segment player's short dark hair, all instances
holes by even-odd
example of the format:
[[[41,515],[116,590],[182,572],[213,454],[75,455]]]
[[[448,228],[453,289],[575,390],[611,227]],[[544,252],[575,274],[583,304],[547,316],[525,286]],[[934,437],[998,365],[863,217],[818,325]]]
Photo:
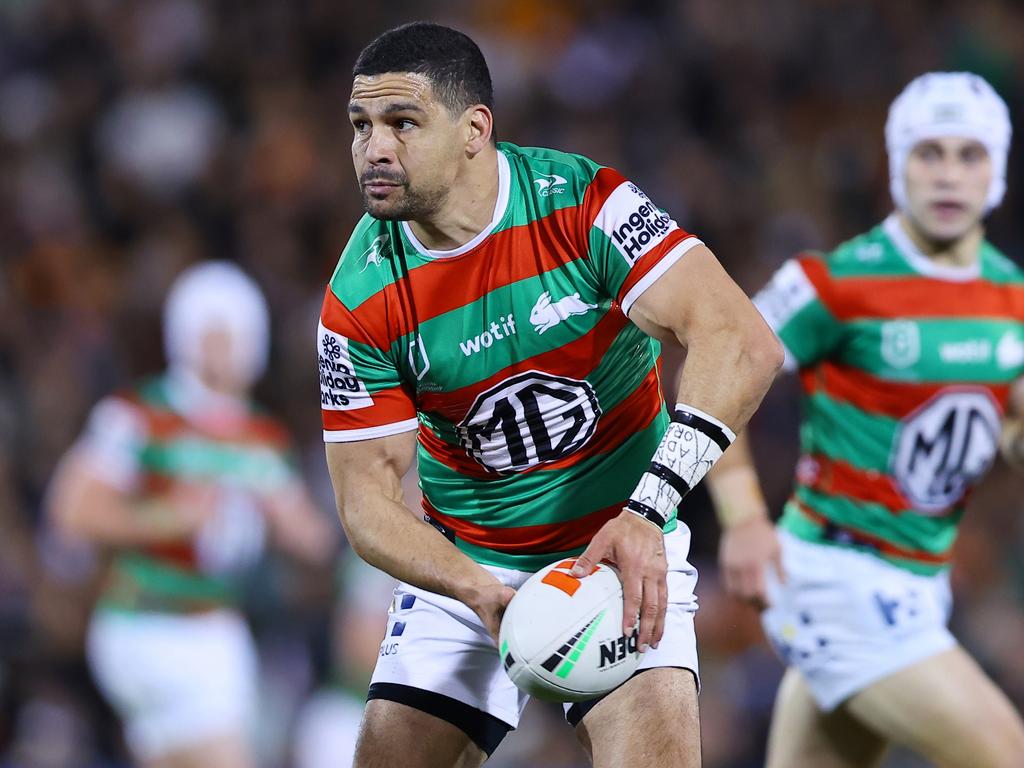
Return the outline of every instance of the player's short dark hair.
[[[392,72],[419,73],[429,79],[438,98],[452,114],[458,114],[473,105],[481,104],[493,109],[493,95],[491,77],[484,57],[476,43],[468,36],[454,29],[430,22],[412,22],[384,32],[364,48],[359,55],[353,69],[353,76],[377,75]]]

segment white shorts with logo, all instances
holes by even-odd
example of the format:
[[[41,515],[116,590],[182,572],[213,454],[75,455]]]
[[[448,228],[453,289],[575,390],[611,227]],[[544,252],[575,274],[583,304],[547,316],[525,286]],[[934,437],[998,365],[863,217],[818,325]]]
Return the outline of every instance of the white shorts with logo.
[[[93,616],[87,642],[87,656],[95,681],[124,723],[128,743],[136,756],[151,759],[193,745],[220,734],[231,732],[249,736],[259,668],[254,643],[242,617],[227,611],[185,615],[122,612],[100,609]]]
[[[956,642],[946,625],[951,611],[951,593],[947,571],[933,576],[920,576],[895,566],[870,553],[829,545],[808,542],[779,530],[786,581],[780,585],[773,570],[768,571],[768,607],[761,616],[766,634],[783,661],[800,671],[821,709],[831,711],[846,699],[883,678],[954,646]]]
[[[461,602],[402,583],[396,589],[386,633],[371,683],[399,684],[444,695],[471,706],[515,727],[529,697],[514,685],[503,670],[495,643],[474,612]],[[697,679],[698,671],[694,617],[698,605],[694,591],[697,579],[696,569],[687,562],[691,532],[681,522],[675,531],[666,535],[668,604],[663,638],[658,648],[648,650],[641,661],[640,670],[658,667],[679,667],[691,670]],[[528,572],[484,566],[504,584],[518,588],[533,574]]]

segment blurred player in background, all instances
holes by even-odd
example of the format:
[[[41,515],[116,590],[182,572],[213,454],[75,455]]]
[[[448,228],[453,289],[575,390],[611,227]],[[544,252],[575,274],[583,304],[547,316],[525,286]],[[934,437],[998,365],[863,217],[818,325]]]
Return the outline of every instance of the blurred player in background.
[[[557,559],[579,554],[578,575],[606,556],[621,568],[626,603],[624,633],[637,632],[642,672],[603,699],[566,707],[566,715],[595,764],[698,766],[700,759],[696,694],[695,571],[688,563],[689,531],[676,517],[676,504],[718,458],[753,412],[783,359],[781,349],[753,307],[702,242],[682,230],[626,178],[581,156],[495,142],[490,75],[480,50],[467,36],[439,25],[417,23],[389,31],[367,46],[356,61],[349,113],[354,130],[353,158],[367,214],[356,227],[326,292],[318,336],[324,435],[341,518],[353,547],[365,560],[402,580],[372,682],[357,749],[356,766],[479,766],[518,720],[527,697],[504,674],[494,641],[505,605],[530,573]],[[689,347],[672,421],[662,401],[657,340]],[[400,482],[418,450],[425,516],[405,505]]]
[[[177,279],[167,299],[163,316],[168,372],[96,404],[84,434],[65,457],[52,483],[51,513],[62,532],[111,552],[111,564],[89,633],[87,655],[96,681],[124,722],[128,745],[145,768],[249,768],[255,764],[249,744],[256,693],[257,660],[252,637],[236,607],[243,575],[259,559],[267,533],[289,553],[311,563],[327,565],[336,545],[336,529],[315,510],[289,456],[289,441],[283,429],[252,402],[249,392],[266,367],[269,345],[269,319],[263,295],[250,277],[228,262],[206,262],[190,268]]]
[[[1004,454],[1016,464],[1024,458],[1019,416],[1024,406],[1024,274],[984,239],[982,220],[1003,198],[1011,128],[1006,105],[983,78],[963,73],[931,73],[913,80],[891,106],[886,131],[895,212],[876,228],[826,254],[805,254],[785,264],[754,301],[787,349],[787,370],[798,370],[803,390],[802,450],[794,492],[775,531],[769,520],[746,440],[743,436],[710,476],[710,489],[725,531],[719,555],[728,589],[762,607],[766,633],[789,666],[778,694],[769,744],[769,768],[876,766],[890,742],[902,744],[946,768],[1008,768],[1024,764],[1024,726],[1013,707],[945,627],[952,609],[948,566],[969,489],[987,472],[999,450],[1002,426]]]

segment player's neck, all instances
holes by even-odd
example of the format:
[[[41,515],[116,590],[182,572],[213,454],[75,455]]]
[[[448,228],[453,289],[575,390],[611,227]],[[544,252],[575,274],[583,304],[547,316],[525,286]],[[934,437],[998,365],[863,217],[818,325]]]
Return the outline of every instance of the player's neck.
[[[493,145],[489,146],[467,162],[464,169],[455,180],[444,203],[438,211],[428,219],[409,222],[411,228],[422,245],[431,250],[450,250],[458,248],[471,240],[488,227],[494,215],[499,193],[499,178],[497,150]]]
[[[901,228],[923,255],[938,265],[954,267],[968,267],[974,265],[978,260],[984,235],[984,228],[980,221],[955,241],[935,241],[928,238],[904,213],[899,213],[898,217]]]

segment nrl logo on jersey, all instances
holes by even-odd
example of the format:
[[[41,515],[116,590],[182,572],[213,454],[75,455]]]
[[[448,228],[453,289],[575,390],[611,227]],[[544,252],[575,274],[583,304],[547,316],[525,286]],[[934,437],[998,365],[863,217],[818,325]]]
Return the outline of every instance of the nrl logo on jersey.
[[[543,174],[534,170],[535,179],[533,183],[537,185],[538,189],[538,196],[543,197],[565,193],[568,182],[566,178],[557,174]]]
[[[883,323],[881,327],[881,355],[884,361],[894,368],[901,369],[914,365],[920,359],[920,332],[917,324],[910,321],[896,320]]]
[[[365,271],[370,265],[379,266],[383,263],[384,258],[391,254],[390,234],[384,233],[373,240],[368,248],[360,255],[360,261],[364,264],[360,272]]]

